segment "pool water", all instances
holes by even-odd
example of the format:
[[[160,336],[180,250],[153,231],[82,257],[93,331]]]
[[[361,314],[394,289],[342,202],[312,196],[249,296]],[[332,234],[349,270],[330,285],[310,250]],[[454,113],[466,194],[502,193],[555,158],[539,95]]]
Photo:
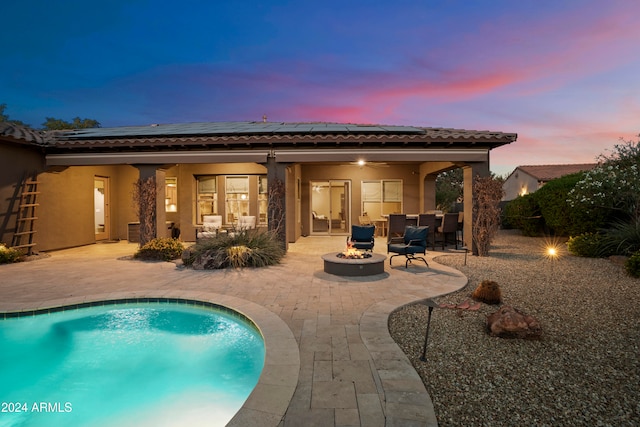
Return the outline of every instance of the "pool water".
[[[86,308],[49,314],[0,320],[0,426],[137,426],[208,426],[225,425],[241,407],[257,383],[264,363],[265,351],[263,338],[253,325],[223,311],[180,304],[148,303],[112,305]]]

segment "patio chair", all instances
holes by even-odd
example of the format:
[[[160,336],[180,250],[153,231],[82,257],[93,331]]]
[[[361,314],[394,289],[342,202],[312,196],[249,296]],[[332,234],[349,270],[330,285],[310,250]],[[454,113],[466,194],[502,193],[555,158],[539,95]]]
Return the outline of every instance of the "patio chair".
[[[238,224],[237,229],[242,231],[243,230],[255,229],[256,227],[256,216],[239,216],[238,219]]]
[[[219,232],[222,226],[222,215],[203,215],[203,222],[202,226],[197,229],[196,234],[196,240],[204,238],[211,238],[216,236]]]
[[[406,223],[406,214],[390,214],[388,218],[388,228],[387,230],[388,244],[392,238],[401,236],[404,234]]]
[[[392,238],[388,244],[387,251],[389,253],[396,253],[390,257],[390,265],[392,265],[392,259],[397,256],[402,255],[406,256],[405,268],[408,268],[408,264],[418,259],[424,262],[429,268],[429,266],[425,258],[420,256],[416,256],[416,254],[421,254],[426,255],[427,239],[429,229],[425,226],[406,226],[404,234],[402,237],[398,237]]]
[[[462,246],[464,246],[464,211],[459,211],[458,214],[457,232],[456,237]]]
[[[364,215],[359,216],[359,224],[363,226],[372,224],[370,217],[366,214]]]
[[[352,225],[351,236],[347,237],[347,242],[351,241],[354,248],[362,250],[368,250],[372,252],[375,242],[374,236],[375,232],[375,225],[358,226],[360,225]]]
[[[444,250],[445,246],[447,242],[447,236],[453,236],[453,242],[456,247],[456,251],[458,248],[458,241],[457,237],[458,227],[458,213],[446,213],[443,218],[441,226],[437,229],[438,236],[442,237],[442,249]]]
[[[418,226],[425,226],[429,227],[429,231],[427,239],[427,242],[431,244],[432,250],[435,250],[435,233],[437,229],[438,223],[437,225],[438,220],[437,219],[436,214],[431,213],[431,214],[428,213],[424,214],[419,214],[418,221]]]

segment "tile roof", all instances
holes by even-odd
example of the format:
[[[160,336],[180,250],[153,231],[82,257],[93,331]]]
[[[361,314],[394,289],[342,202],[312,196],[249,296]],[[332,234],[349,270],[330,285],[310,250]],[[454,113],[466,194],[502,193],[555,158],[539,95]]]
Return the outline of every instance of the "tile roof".
[[[27,127],[9,122],[0,122],[0,139],[8,140],[14,142],[41,145],[45,145],[45,140],[44,136],[41,132],[35,131]]]
[[[158,148],[187,149],[191,147],[227,148],[240,147],[289,147],[354,146],[393,146],[434,147],[441,146],[453,148],[473,147],[478,148],[493,148],[514,142],[518,134],[488,131],[405,126],[395,126],[364,124],[250,122],[214,122],[209,123],[157,124],[146,126],[82,129],[71,131],[57,131],[50,134],[49,142],[51,146],[61,149],[78,149],[82,146],[87,148],[122,149]]]
[[[153,149],[190,150],[194,149],[273,148],[371,147],[430,148],[468,148],[491,149],[514,142],[518,134],[510,133],[444,128],[313,122],[305,123],[261,122],[213,122],[207,123],[156,124],[146,126],[134,126],[107,128],[95,128],[41,132],[11,123],[0,123],[0,139],[17,143],[43,146],[49,152],[92,150],[90,151],[132,151]]]
[[[593,169],[598,164],[594,163],[587,164],[568,164],[546,165],[527,165],[519,166],[515,169],[520,170],[530,175],[540,181],[545,182],[571,174]]]

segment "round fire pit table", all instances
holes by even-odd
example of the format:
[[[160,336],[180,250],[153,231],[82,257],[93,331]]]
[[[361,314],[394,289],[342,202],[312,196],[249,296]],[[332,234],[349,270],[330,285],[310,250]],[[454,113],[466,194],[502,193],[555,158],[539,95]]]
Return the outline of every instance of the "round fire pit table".
[[[332,252],[321,256],[324,261],[324,271],[327,273],[342,276],[366,276],[384,273],[384,261],[388,258],[384,255],[373,253],[371,257],[367,258],[342,258],[337,256],[339,252]]]

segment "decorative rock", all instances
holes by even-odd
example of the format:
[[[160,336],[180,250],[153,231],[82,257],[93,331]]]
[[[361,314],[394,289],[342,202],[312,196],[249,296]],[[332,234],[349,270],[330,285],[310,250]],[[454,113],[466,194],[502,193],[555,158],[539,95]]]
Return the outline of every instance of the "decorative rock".
[[[506,338],[527,338],[532,339],[540,337],[542,332],[539,321],[532,316],[526,314],[510,306],[503,306],[496,312],[487,317],[487,326],[491,336]]]

